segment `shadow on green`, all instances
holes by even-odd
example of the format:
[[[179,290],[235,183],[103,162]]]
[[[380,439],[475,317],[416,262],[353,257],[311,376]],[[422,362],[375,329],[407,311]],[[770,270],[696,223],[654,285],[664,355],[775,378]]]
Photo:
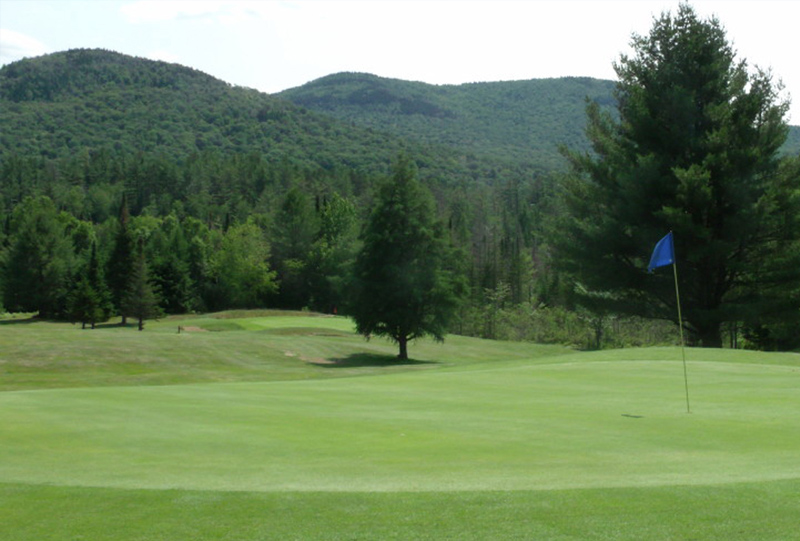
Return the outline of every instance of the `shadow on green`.
[[[29,317],[31,318],[9,319],[0,319],[0,325],[15,325],[36,323],[46,321],[35,317]]]
[[[319,366],[323,368],[349,368],[372,367],[403,366],[415,366],[434,365],[439,363],[431,361],[419,361],[411,359],[400,359],[396,356],[382,354],[364,353],[355,353],[342,358],[332,358],[329,363],[320,363]]]

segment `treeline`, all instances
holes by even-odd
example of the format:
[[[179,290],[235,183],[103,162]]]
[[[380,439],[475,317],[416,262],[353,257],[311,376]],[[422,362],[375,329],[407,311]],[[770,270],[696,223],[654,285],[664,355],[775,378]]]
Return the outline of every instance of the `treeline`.
[[[105,149],[59,159],[12,156],[0,163],[0,245],[2,249],[2,305],[9,311],[37,312],[43,317],[64,318],[93,323],[115,314],[135,315],[126,302],[146,296],[145,284],[152,286],[154,306],[143,314],[169,314],[237,308],[274,307],[347,313],[348,285],[361,229],[371,210],[380,175],[364,175],[350,169],[307,169],[285,162],[271,163],[258,153],[227,156],[212,152],[194,154],[181,163],[157,154],[124,154]],[[568,301],[557,278],[548,273],[542,238],[543,224],[553,200],[549,181],[501,171],[491,183],[466,183],[458,187],[429,185],[437,200],[438,213],[452,240],[467,257],[464,269],[471,291],[456,331],[488,337],[512,337],[497,315],[516,306],[562,306]],[[136,268],[139,273],[136,294],[131,294]]]

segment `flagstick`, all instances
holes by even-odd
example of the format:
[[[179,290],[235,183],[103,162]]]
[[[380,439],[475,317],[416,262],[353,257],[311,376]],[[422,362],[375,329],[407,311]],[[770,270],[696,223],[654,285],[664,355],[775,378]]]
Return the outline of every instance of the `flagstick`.
[[[688,378],[685,351],[681,310],[681,306],[678,283],[677,266],[676,262],[673,262],[673,266],[675,282],[676,297],[679,321],[679,325],[681,348],[682,354],[686,397],[687,413],[691,413],[689,397]]]

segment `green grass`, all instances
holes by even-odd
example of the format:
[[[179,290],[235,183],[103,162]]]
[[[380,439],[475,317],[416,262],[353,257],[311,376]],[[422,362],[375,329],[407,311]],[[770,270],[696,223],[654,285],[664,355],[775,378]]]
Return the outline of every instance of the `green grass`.
[[[422,369],[535,356],[561,354],[569,350],[555,346],[536,346],[506,343],[489,349],[480,340],[452,336],[444,345],[424,340],[410,346],[411,355],[420,362],[399,366],[395,361],[397,347],[377,338],[369,342],[354,333],[350,319],[299,314],[255,317],[237,317],[245,314],[227,312],[213,316],[169,318],[158,322],[147,322],[144,332],[135,331],[135,326],[121,327],[116,323],[84,330],[78,325],[27,320],[0,321],[0,391],[65,387],[149,385],[242,381],[269,381],[326,378]]]
[[[687,415],[679,349],[665,348],[577,353],[560,348],[449,337],[443,345],[422,341],[410,349],[416,363],[393,365],[394,346],[381,341],[364,342],[344,318],[231,314],[235,317],[185,318],[150,324],[144,332],[116,327],[87,331],[65,325],[41,322],[0,324],[0,435],[0,514],[8,539],[712,539],[800,539],[796,522],[800,512],[800,359],[799,355],[717,350],[687,350],[692,413]],[[219,332],[177,332],[177,324],[198,329],[219,328]]]

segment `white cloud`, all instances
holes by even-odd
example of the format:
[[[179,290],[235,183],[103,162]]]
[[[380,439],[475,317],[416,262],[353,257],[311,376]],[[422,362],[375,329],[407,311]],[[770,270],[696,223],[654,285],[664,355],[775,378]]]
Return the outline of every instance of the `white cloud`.
[[[119,9],[130,23],[147,23],[164,22],[186,17],[191,18],[217,14],[223,7],[223,2],[211,0],[202,0],[184,1],[166,0],[158,2],[149,0],[140,0],[123,6]]]
[[[0,28],[0,64],[4,64],[28,57],[38,56],[47,53],[48,49],[46,45],[32,37],[9,29]]]
[[[149,59],[162,61],[172,63],[180,63],[181,61],[180,56],[171,52],[164,50],[155,50],[150,52],[146,55]]]
[[[191,19],[205,19],[226,24],[231,24],[258,17],[271,10],[274,4],[270,2],[261,2],[250,0],[231,1],[217,0],[139,0],[124,5],[119,9],[129,23],[155,23]]]

